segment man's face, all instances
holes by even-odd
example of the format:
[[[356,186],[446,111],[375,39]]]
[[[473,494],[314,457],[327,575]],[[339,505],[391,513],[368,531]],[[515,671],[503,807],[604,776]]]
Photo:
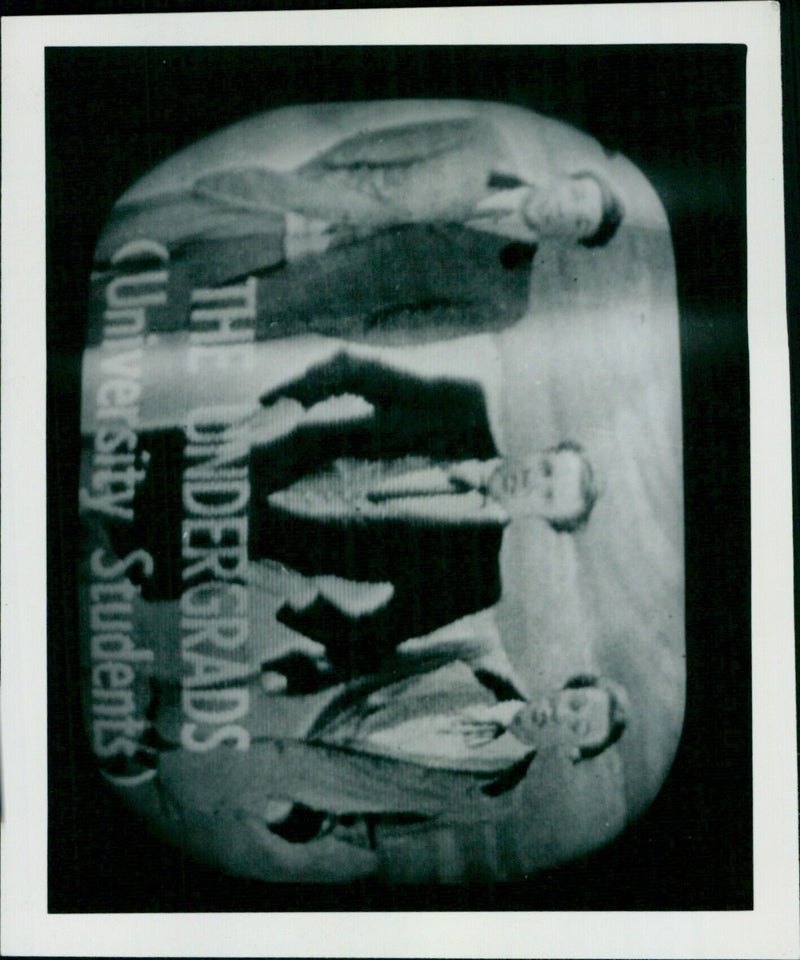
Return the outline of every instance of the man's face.
[[[583,748],[599,747],[606,742],[610,733],[610,696],[606,690],[596,687],[585,687],[577,689],[561,690],[556,699],[554,714],[554,719],[566,729],[574,739],[576,746]]]
[[[583,488],[584,457],[576,451],[569,450],[545,451],[535,458],[533,467],[537,482],[534,492],[537,501],[538,511],[544,519],[556,521],[566,521],[579,517],[585,508],[585,498]]]
[[[603,201],[601,189],[597,181],[591,177],[561,177],[542,189],[534,189],[524,206],[524,216],[531,228],[540,236],[556,236],[583,240],[593,235],[599,227],[603,217]]]
[[[540,744],[545,738],[542,728],[549,725],[557,730],[563,740],[572,746],[586,749],[600,746],[606,742],[611,731],[610,710],[610,696],[606,690],[596,687],[586,687],[578,689],[567,689],[525,706],[512,720],[509,729],[521,741],[534,745]]]
[[[582,454],[573,450],[545,450],[534,454],[523,462],[504,465],[490,481],[490,492],[513,510],[509,502],[517,502],[524,507],[524,512],[535,513],[547,521],[568,522],[582,516],[586,506],[586,500],[583,481],[586,462]]]
[[[508,509],[512,516],[521,514],[535,514],[548,521],[564,523],[578,519],[586,510],[586,496],[584,488],[584,474],[588,464],[582,453],[568,449],[539,451],[522,461],[509,460],[503,463],[489,480],[488,492]]]

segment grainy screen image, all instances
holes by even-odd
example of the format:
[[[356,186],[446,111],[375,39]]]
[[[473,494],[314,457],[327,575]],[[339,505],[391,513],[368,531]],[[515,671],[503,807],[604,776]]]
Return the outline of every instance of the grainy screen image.
[[[304,72],[314,51],[50,51],[48,56],[49,358],[62,397],[51,408],[52,502],[50,544],[58,601],[51,609],[51,749],[51,909],[194,909],[276,907],[275,883],[350,883],[360,906],[381,906],[387,883],[459,891],[467,881],[495,906],[589,906],[604,864],[623,873],[594,905],[676,907],[681,851],[694,830],[698,878],[715,871],[725,835],[738,838],[717,906],[741,905],[749,899],[748,616],[733,565],[747,565],[743,174],[743,54],[736,48],[595,49],[467,49],[325,50],[312,82]],[[88,849],[112,889],[74,888]],[[62,297],[67,240],[83,267]],[[86,95],[67,104],[71,83]],[[100,817],[80,805],[91,795]]]

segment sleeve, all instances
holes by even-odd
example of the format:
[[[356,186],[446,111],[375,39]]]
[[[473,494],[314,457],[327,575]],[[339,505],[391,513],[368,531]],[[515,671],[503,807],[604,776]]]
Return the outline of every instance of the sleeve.
[[[162,243],[174,254],[179,252],[184,259],[193,251],[191,244],[212,244],[211,248],[202,248],[206,255],[212,247],[216,257],[226,253],[225,243],[242,246],[248,237],[258,236],[260,253],[258,266],[262,268],[280,263],[284,259],[285,216],[279,209],[251,207],[247,209],[213,199],[209,196],[189,191],[175,194],[161,194],[133,203],[121,203],[114,207],[95,251],[95,262],[101,265],[110,261],[117,250],[131,241],[144,238]]]
[[[299,173],[275,171],[260,165],[212,172],[198,178],[193,185],[193,196],[244,211],[268,211],[284,214],[291,211],[335,225],[347,223],[378,226],[397,217],[386,212],[385,205],[371,197],[340,184],[330,185]]]
[[[208,173],[195,179],[192,192],[197,196],[219,203],[244,210],[264,210],[282,213],[293,207],[292,177],[288,176],[264,167],[245,167]]]
[[[462,149],[476,142],[493,142],[496,135],[490,124],[483,120],[467,117],[409,123],[362,132],[346,139],[320,154],[301,169],[311,172],[323,170],[348,169],[363,167],[397,166],[423,162],[433,157]]]

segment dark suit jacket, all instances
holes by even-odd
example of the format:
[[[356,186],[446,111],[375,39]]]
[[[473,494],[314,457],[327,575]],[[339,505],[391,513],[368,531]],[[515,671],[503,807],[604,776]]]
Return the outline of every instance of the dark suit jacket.
[[[252,513],[250,531],[250,557],[275,559],[306,575],[333,574],[349,580],[393,583],[394,595],[388,604],[372,615],[352,619],[323,599],[301,612],[285,606],[279,618],[289,626],[326,645],[330,657],[348,675],[373,671],[380,656],[407,638],[425,635],[441,626],[496,603],[500,597],[499,553],[503,532],[502,523],[459,522],[423,523],[407,520],[351,517],[331,523],[325,517],[301,516],[267,501],[271,493],[286,488],[299,478],[327,469],[335,458],[347,457],[374,462],[415,455],[439,461],[469,458],[490,459],[497,455],[482,390],[477,383],[442,379],[425,380],[376,362],[341,353],[262,398],[267,405],[283,397],[295,398],[308,408],[329,397],[347,393],[364,397],[376,410],[368,424],[328,426],[297,431],[283,442],[254,450],[251,455]]]

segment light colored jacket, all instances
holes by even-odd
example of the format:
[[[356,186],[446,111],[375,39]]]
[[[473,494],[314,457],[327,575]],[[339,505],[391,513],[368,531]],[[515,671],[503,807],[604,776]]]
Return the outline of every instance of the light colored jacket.
[[[211,813],[230,808],[261,812],[269,799],[293,801],[335,814],[406,813],[466,820],[496,815],[499,799],[523,778],[536,750],[505,735],[460,760],[421,752],[414,756],[396,746],[367,743],[358,722],[383,709],[383,729],[427,716],[432,718],[468,707],[496,704],[500,699],[524,698],[497,638],[448,639],[452,631],[432,640],[411,641],[390,671],[305,697],[259,694],[257,681],[252,684],[252,706],[247,722],[252,738],[249,750],[241,751],[220,746],[211,753],[195,753],[179,748],[162,752],[159,763],[159,779],[176,801]],[[162,735],[173,741],[176,733],[174,705],[162,708],[157,726]]]

